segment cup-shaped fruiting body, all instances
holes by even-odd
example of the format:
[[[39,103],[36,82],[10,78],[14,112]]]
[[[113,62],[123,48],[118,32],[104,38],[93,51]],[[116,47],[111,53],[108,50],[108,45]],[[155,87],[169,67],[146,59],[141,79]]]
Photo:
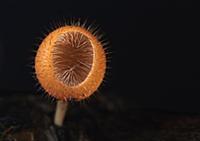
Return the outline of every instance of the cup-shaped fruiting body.
[[[54,97],[60,100],[67,100],[72,99],[81,100],[87,98],[97,90],[103,80],[106,68],[106,58],[104,50],[102,45],[100,41],[89,31],[86,28],[78,26],[64,26],[57,29],[52,32],[44,39],[40,45],[35,58],[35,66],[36,76],[38,80],[41,85],[49,95]]]

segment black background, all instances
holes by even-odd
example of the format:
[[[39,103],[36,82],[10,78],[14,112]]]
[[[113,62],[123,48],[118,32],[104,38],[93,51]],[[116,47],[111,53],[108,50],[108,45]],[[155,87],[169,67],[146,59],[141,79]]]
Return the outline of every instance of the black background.
[[[109,50],[113,53],[109,56],[112,58],[109,64],[109,69],[105,84],[100,90],[103,93],[110,94],[110,93],[128,103],[135,104],[148,108],[166,109],[170,110],[192,112],[200,112],[200,75],[199,77],[200,70],[199,63],[200,61],[198,35],[199,35],[198,24],[199,17],[192,1],[175,0],[172,2],[165,0],[161,1],[150,1],[146,0],[130,1],[110,1],[106,0],[98,1],[42,1],[36,0],[32,1],[22,0],[9,0],[0,2],[0,86],[1,94],[8,94],[13,91],[19,91],[35,93],[35,82],[32,77],[29,65],[33,64],[34,53],[31,52],[37,49],[39,41],[38,38],[42,37],[46,30],[51,28],[54,23],[59,23],[71,18],[79,18],[86,19],[90,22],[94,21],[101,26],[111,44]]]

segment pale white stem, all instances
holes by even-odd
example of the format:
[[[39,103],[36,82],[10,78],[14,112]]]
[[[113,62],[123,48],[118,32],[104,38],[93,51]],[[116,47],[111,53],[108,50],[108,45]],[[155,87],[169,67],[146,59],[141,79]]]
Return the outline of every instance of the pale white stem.
[[[54,124],[58,126],[62,126],[64,121],[66,112],[68,107],[68,102],[59,100],[58,99],[57,103],[55,115],[54,120]]]

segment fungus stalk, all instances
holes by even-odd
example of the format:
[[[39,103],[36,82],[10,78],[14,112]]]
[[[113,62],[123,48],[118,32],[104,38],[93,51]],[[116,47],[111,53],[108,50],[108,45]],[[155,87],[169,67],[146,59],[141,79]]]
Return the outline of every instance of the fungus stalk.
[[[54,124],[61,127],[63,124],[65,117],[66,112],[68,108],[68,102],[66,101],[58,100],[57,102],[55,115],[54,120]]]

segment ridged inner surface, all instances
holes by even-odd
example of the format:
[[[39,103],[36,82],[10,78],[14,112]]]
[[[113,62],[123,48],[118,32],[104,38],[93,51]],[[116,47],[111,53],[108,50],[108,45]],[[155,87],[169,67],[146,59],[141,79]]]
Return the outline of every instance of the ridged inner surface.
[[[79,32],[67,32],[60,35],[55,43],[53,50],[53,62],[54,72],[56,73],[56,77],[65,84],[69,86],[75,86],[79,84],[84,81],[87,77],[91,69],[93,60],[93,49],[90,40],[86,36]]]

